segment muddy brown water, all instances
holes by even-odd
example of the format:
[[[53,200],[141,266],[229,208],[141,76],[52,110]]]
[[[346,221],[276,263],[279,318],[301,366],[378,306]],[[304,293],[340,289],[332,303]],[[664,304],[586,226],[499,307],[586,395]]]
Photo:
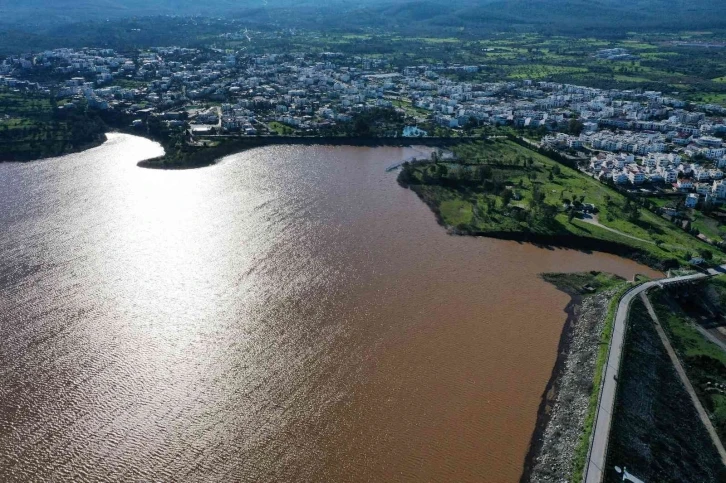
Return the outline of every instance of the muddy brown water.
[[[410,148],[379,148],[275,146],[232,155],[216,166],[192,171],[155,171],[136,168],[136,161],[161,154],[160,146],[141,138],[113,133],[105,145],[83,153],[26,164],[0,164],[0,481],[518,481],[541,397],[553,367],[568,297],[537,278],[541,272],[603,270],[629,276],[649,269],[610,255],[543,249],[522,243],[449,236],[415,194],[399,187],[385,167],[416,153]]]

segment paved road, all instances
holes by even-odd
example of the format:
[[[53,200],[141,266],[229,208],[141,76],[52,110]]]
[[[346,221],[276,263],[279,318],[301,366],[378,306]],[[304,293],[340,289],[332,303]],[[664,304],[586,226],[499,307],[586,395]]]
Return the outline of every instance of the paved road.
[[[652,306],[645,292],[641,292],[640,296],[646,307],[655,325],[656,330],[677,373],[681,381],[685,387],[694,405],[701,420],[718,451],[724,465],[726,465],[726,452],[721,441],[706,412],[698,398],[694,389],[667,336],[664,331]]]
[[[631,289],[621,298],[616,315],[603,382],[601,387],[595,424],[589,453],[586,465],[584,481],[588,483],[600,483],[603,479],[605,467],[604,468],[617,386],[617,377],[619,371],[624,343],[625,329],[631,303],[635,297],[653,287],[701,279],[711,276],[726,273],[726,264],[714,269],[710,269],[706,275],[702,273],[658,280],[647,282]]]

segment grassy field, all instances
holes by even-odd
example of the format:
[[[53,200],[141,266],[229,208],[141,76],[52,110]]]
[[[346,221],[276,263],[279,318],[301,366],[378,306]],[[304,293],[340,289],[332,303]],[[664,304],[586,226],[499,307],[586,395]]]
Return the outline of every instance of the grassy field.
[[[268,128],[272,131],[274,131],[280,135],[290,135],[296,132],[294,128],[286,125],[277,121],[273,121],[268,124]]]
[[[454,148],[457,160],[405,166],[400,176],[401,181],[416,191],[436,212],[443,224],[463,232],[476,233],[511,233],[526,232],[543,235],[571,235],[621,243],[638,249],[661,261],[677,259],[683,262],[695,254],[707,251],[711,252],[715,261],[724,260],[724,254],[647,209],[610,187],[576,170],[572,169],[509,140],[498,139],[460,145]],[[598,209],[597,224],[589,223],[577,216],[571,218],[565,206],[591,203]]]
[[[683,217],[691,222],[691,227],[710,239],[715,242],[720,242],[726,239],[726,225],[719,221],[719,215],[726,215],[726,211],[721,207],[713,207],[710,216],[702,211],[693,209],[688,209],[683,206],[683,196],[675,197],[649,197],[648,199],[655,207],[662,208],[670,208],[675,209],[682,213]]]
[[[395,99],[397,100],[392,100],[392,104],[396,107],[401,108],[405,110],[407,115],[417,118],[426,118],[432,113],[424,109],[414,106],[409,100],[401,99]]]
[[[518,80],[522,80],[526,79],[535,80],[547,79],[554,75],[563,74],[583,73],[589,71],[583,67],[576,67],[540,64],[527,64],[514,67],[510,70],[508,78]]]
[[[723,240],[726,235],[726,226],[714,219],[697,210],[691,210],[690,217],[692,221],[692,227],[698,230],[702,234],[712,240],[717,241]]]

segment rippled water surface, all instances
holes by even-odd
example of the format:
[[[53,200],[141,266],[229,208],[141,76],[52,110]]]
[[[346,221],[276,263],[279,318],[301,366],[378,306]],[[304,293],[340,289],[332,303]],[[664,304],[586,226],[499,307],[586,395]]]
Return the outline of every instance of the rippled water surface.
[[[268,147],[228,157],[220,165],[193,171],[155,171],[136,168],[136,161],[161,154],[161,147],[141,138],[112,134],[105,145],[87,152],[29,164],[0,164],[0,481],[450,481],[518,481],[540,398],[554,364],[567,298],[535,276],[544,271],[599,269],[630,275],[644,268],[608,255],[544,249],[502,241],[449,236],[413,193],[399,187],[384,167],[415,152],[396,148]]]

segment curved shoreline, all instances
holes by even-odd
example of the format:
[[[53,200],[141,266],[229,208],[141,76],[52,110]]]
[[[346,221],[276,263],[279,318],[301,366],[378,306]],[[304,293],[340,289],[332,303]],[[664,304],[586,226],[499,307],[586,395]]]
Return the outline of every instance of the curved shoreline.
[[[571,297],[564,310],[567,316],[558,343],[556,360],[550,377],[543,392],[537,413],[535,425],[523,466],[523,471],[519,483],[529,483],[532,478],[537,459],[541,455],[544,444],[544,436],[553,416],[553,407],[559,395],[561,382],[566,370],[566,363],[569,357],[574,335],[574,325],[577,321],[576,310],[583,300],[582,296],[566,292]]]
[[[25,158],[24,159],[8,158],[4,158],[0,155],[0,163],[27,163],[35,161],[39,161],[56,158],[72,154],[77,154],[100,146],[108,141],[107,133],[103,133],[97,139],[72,148],[60,152],[42,156]]]
[[[554,235],[549,235],[530,232],[458,232],[454,230],[453,233],[461,235],[478,236],[514,241],[522,243],[530,243],[542,248],[551,249],[557,248],[578,250],[588,253],[594,251],[607,253],[636,261],[656,270],[662,271],[667,268],[662,265],[662,261],[649,256],[645,251],[622,243],[568,234]]]
[[[549,422],[547,411],[548,405],[559,389],[558,385],[566,360],[564,353],[568,351],[573,328],[575,303],[572,298],[566,307],[567,317],[557,347],[557,356],[552,374],[547,382],[537,414],[537,421],[535,427],[535,434],[543,434],[544,430]],[[535,243],[532,239],[535,234],[529,233],[475,233],[457,232],[449,230],[449,233],[459,235],[487,236],[491,238],[496,238],[514,240],[522,242]],[[364,140],[356,145],[373,147],[386,145],[395,146],[406,146],[417,143],[409,143],[407,139],[398,139],[398,143],[387,144],[375,142],[379,140],[374,139],[372,144],[369,140]],[[304,139],[296,143],[280,142],[279,145],[288,144],[321,145],[318,138],[313,139]],[[534,451],[531,447],[524,465],[533,463]],[[337,143],[328,143],[328,145],[351,145],[343,139],[339,139]],[[541,238],[540,243],[548,247],[553,247],[551,238],[546,244]],[[148,139],[153,139],[149,136],[139,136],[138,134],[128,133]],[[185,169],[183,168],[167,167],[162,169]],[[245,149],[252,149],[259,146],[250,146]],[[151,158],[158,160],[164,158],[163,157]],[[558,247],[563,245],[555,243]],[[535,388],[536,393],[540,390]],[[104,135],[105,140],[109,138]]]
[[[215,165],[224,157],[256,148],[277,145],[306,145],[380,147],[384,146],[399,147],[406,147],[417,145],[446,148],[459,143],[468,142],[481,138],[463,137],[459,138],[445,137],[373,137],[369,138],[350,136],[313,136],[307,137],[267,136],[239,138],[220,138],[226,140],[222,145],[211,147],[199,147],[187,146],[184,151],[178,151],[137,163],[138,167],[153,169],[167,169],[172,170],[200,168]]]
[[[523,231],[519,232],[495,231],[486,232],[482,231],[478,232],[462,231],[447,225],[443,220],[434,203],[419,195],[419,198],[431,209],[439,225],[445,228],[454,235],[466,236],[485,237],[513,241],[521,243],[530,243],[542,248],[551,249],[559,248],[566,249],[572,249],[588,253],[594,251],[606,253],[627,258],[657,270],[662,271],[669,267],[662,266],[662,261],[652,257],[645,251],[622,243],[580,236],[572,234],[549,235]],[[399,181],[399,185],[405,188],[411,189],[411,187]],[[414,192],[418,193],[414,188]]]

